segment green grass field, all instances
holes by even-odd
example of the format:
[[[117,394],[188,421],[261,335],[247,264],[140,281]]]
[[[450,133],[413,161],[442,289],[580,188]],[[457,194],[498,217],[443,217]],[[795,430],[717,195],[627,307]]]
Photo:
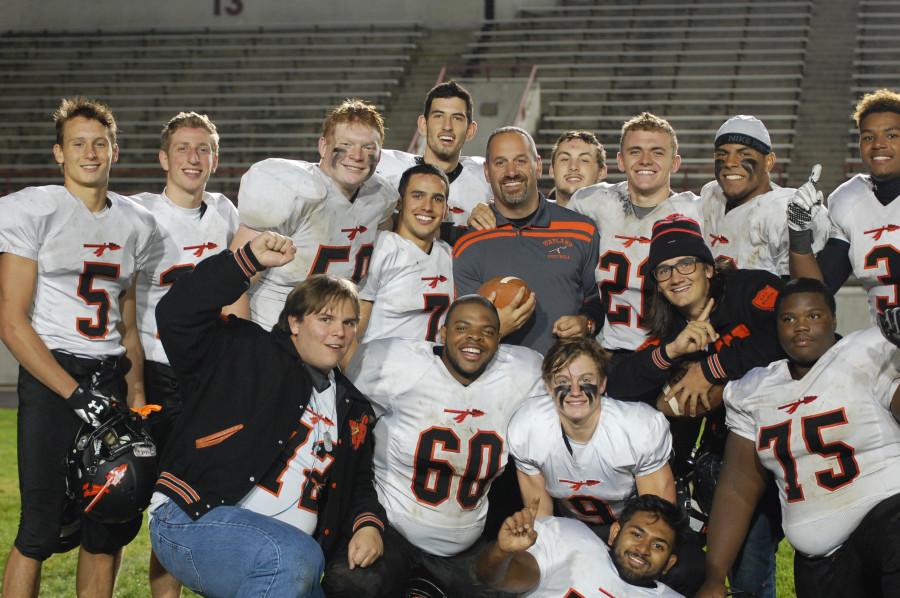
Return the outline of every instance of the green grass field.
[[[9,548],[13,543],[17,528],[19,505],[16,459],[16,419],[14,410],[0,408],[0,567],[5,568]],[[147,573],[149,549],[149,540],[146,524],[136,539],[126,549],[115,595],[124,598],[140,598],[149,596]],[[52,557],[44,564],[41,596],[56,597],[74,595],[74,577],[77,549],[68,553]],[[780,598],[794,598],[792,567],[792,550],[784,542],[778,555],[778,584],[777,593]],[[188,591],[184,595],[194,595]]]

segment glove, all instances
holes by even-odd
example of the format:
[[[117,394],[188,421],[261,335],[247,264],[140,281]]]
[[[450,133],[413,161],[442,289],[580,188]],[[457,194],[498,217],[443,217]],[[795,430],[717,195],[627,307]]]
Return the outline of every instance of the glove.
[[[99,427],[109,416],[114,406],[115,401],[113,398],[103,394],[96,390],[89,389],[79,386],[67,400],[69,405],[75,412],[78,416],[88,424],[95,428]]]
[[[877,322],[882,335],[889,341],[896,346],[900,347],[900,307],[886,308],[883,313],[877,313]]]
[[[821,172],[821,164],[815,164],[813,168],[808,182],[798,188],[788,202],[786,213],[788,226],[793,231],[799,232],[810,231],[812,222],[817,212],[822,209],[823,201],[823,193],[817,190],[815,186],[819,179]]]

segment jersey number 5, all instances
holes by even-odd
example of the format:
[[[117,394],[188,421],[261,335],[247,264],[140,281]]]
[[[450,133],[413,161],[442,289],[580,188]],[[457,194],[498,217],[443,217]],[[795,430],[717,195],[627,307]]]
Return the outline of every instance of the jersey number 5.
[[[802,436],[809,454],[817,454],[827,459],[836,458],[839,471],[828,469],[816,471],[815,476],[818,485],[829,491],[834,491],[852,482],[860,473],[855,457],[855,448],[839,441],[825,443],[821,434],[822,429],[848,424],[844,409],[839,409],[821,414],[806,416],[801,419]],[[775,457],[783,469],[785,481],[785,490],[788,502],[798,502],[805,499],[803,487],[798,480],[797,463],[790,446],[792,419],[778,424],[762,428],[759,431],[757,451],[773,449]]]
[[[104,289],[97,289],[93,287],[95,278],[105,279],[114,281],[118,279],[121,266],[117,264],[90,262],[85,262],[83,269],[78,281],[77,294],[87,305],[96,307],[96,318],[76,318],[76,328],[79,333],[90,339],[101,339],[106,337],[108,330],[110,303],[109,293]]]
[[[331,262],[349,262],[350,256],[351,246],[328,246],[320,245],[309,274],[309,275],[326,273]],[[350,279],[357,284],[366,275],[374,246],[371,244],[366,244],[359,247],[356,256],[354,269]]]
[[[437,506],[449,498],[453,479],[458,475],[453,465],[435,454],[440,451],[459,454],[461,446],[460,439],[452,429],[441,427],[433,427],[420,434],[414,458],[412,490],[418,500],[429,505]],[[500,462],[504,441],[493,431],[480,431],[469,439],[467,465],[461,476],[456,500],[463,509],[470,510],[476,507],[491,481],[500,469]]]

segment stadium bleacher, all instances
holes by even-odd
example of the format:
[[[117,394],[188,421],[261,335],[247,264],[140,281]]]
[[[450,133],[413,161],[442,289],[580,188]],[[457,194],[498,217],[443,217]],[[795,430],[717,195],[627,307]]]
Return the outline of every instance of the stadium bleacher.
[[[120,123],[120,161],[112,173],[112,188],[124,193],[158,189],[162,183],[157,159],[159,131],[165,121],[179,111],[192,109],[207,113],[222,126],[222,152],[215,188],[236,198],[240,175],[253,162],[272,155],[317,160],[316,142],[325,111],[346,97],[364,97],[384,110],[408,68],[411,56],[416,52],[423,30],[417,23],[386,23],[361,26],[319,26],[307,28],[239,31],[183,30],[135,32],[7,34],[0,36],[0,86],[5,91],[0,100],[0,195],[27,185],[59,182],[47,142],[54,137],[49,117],[61,97],[79,94],[103,99],[112,105]],[[347,33],[353,33],[353,43],[347,43]]]

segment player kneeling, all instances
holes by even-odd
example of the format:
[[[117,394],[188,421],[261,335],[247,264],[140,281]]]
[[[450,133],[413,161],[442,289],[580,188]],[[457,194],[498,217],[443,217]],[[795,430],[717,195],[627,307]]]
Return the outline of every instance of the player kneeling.
[[[657,580],[674,566],[677,560],[675,552],[687,528],[687,520],[680,508],[657,496],[646,494],[633,499],[627,503],[618,521],[611,525],[609,547],[584,524],[573,519],[550,517],[535,520],[536,504],[524,509],[505,520],[497,540],[480,555],[476,567],[476,575],[483,581],[498,590],[520,594],[529,598],[583,598],[588,596],[677,597],[681,595]]]
[[[835,300],[823,284],[811,279],[796,279],[784,286],[776,306],[777,336],[788,358],[754,370],[725,389],[729,433],[723,466],[713,504],[708,538],[707,579],[698,597],[726,596],[724,579],[747,529],[749,519],[765,485],[766,469],[772,472],[778,485],[785,535],[795,549],[794,574],[798,597],[897,596],[900,580],[900,415],[900,353],[888,341],[900,345],[897,307],[881,318],[883,333],[874,328],[856,332],[840,340],[835,336]]]

